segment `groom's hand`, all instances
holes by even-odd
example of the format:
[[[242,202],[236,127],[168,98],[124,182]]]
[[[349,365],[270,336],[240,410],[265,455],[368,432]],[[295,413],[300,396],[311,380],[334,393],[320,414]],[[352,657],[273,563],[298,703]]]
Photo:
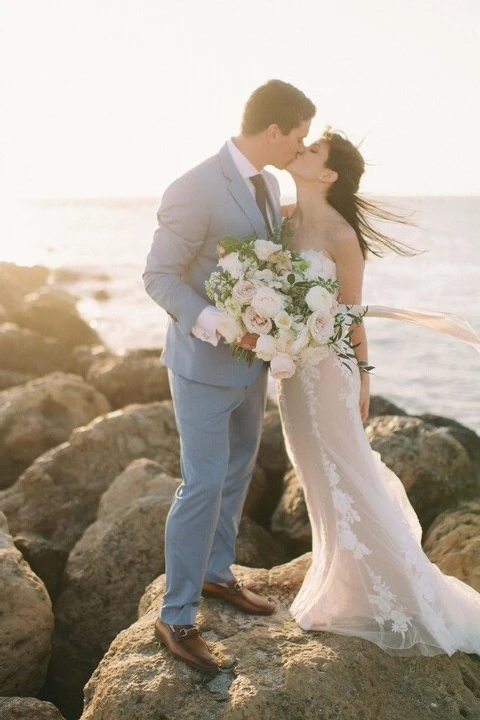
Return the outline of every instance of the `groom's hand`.
[[[255,348],[259,335],[254,333],[246,333],[241,339],[241,340],[235,343],[239,347],[250,350],[252,350]]]

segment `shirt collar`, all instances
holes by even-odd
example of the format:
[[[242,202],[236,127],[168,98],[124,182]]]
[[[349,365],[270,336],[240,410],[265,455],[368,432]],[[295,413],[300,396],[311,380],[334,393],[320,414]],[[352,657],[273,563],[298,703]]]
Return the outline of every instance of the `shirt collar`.
[[[240,174],[244,179],[248,179],[254,175],[263,174],[263,170],[261,174],[236,146],[230,137],[227,141],[227,146],[235,165]]]

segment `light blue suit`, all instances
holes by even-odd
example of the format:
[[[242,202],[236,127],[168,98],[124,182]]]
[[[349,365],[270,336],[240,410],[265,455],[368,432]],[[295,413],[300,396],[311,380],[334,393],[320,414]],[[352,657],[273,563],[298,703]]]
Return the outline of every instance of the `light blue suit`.
[[[225,144],[218,154],[205,161],[174,182],[164,193],[158,215],[159,226],[156,230],[143,278],[147,292],[170,315],[162,360],[168,368],[177,423],[181,439],[181,464],[183,481],[176,494],[166,523],[166,563],[167,585],[161,615],[162,620],[170,624],[190,624],[195,622],[203,581],[226,582],[233,578],[229,567],[234,561],[234,550],[239,521],[258,450],[265,407],[267,371],[266,364],[256,359],[251,365],[233,358],[231,348],[221,341],[216,347],[193,336],[191,330],[202,310],[211,304],[206,295],[204,283],[218,266],[217,242],[227,235],[241,237],[255,233],[260,237],[266,237],[264,219],[245,181],[237,169]],[[279,185],[273,175],[266,173],[267,187],[275,226],[281,226]]]

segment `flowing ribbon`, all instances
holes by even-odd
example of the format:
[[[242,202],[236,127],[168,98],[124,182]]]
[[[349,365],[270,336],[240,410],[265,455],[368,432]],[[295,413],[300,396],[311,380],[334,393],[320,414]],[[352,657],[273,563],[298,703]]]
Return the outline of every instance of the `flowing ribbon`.
[[[418,308],[408,309],[377,305],[361,306],[363,305],[346,306],[342,305],[341,308],[347,309],[353,313],[357,313],[366,312],[365,317],[385,318],[399,320],[412,323],[452,337],[464,342],[472,346],[480,353],[480,339],[472,328],[462,317],[451,314],[432,311]]]

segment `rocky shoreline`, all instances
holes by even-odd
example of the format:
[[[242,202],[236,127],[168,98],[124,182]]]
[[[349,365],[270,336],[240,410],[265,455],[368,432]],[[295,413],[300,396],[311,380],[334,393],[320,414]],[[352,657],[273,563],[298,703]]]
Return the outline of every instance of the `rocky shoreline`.
[[[163,527],[172,496],[179,481],[179,443],[165,369],[158,362],[159,348],[134,349],[118,356],[103,345],[101,338],[78,314],[73,296],[52,284],[50,270],[0,263],[0,645],[0,719],[77,720],[195,720],[223,718],[230,720],[356,720],[455,719],[480,717],[480,659],[466,655],[400,658],[387,655],[368,642],[326,633],[302,633],[287,611],[308,567],[311,536],[303,493],[285,452],[278,412],[272,401],[267,408],[260,450],[237,541],[237,576],[272,599],[280,610],[270,618],[250,618],[213,600],[202,601],[199,622],[212,647],[241,658],[236,671],[208,681],[167,655],[153,640],[152,628],[164,588]],[[441,569],[480,590],[480,437],[454,420],[431,415],[411,416],[382,397],[374,397],[366,430],[372,446],[401,479],[424,529],[424,550]]]

